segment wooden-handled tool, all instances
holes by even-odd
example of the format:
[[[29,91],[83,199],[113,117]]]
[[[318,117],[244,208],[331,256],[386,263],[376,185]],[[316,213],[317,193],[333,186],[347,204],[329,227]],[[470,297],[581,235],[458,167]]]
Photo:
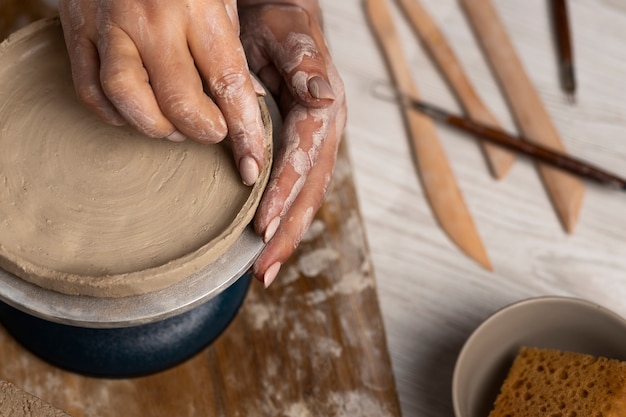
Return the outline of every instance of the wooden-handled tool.
[[[420,5],[419,0],[397,0],[409,22],[440,68],[465,111],[472,120],[496,128],[500,128],[497,120],[482,101],[472,85],[459,60],[435,22],[424,8]],[[514,154],[504,149],[483,141],[482,147],[489,163],[490,171],[494,177],[500,179],[508,173],[515,159]]]
[[[403,105],[403,112],[409,131],[412,142],[412,148],[424,189],[435,216],[441,226],[451,239],[468,255],[486,269],[491,270],[492,266],[464,200],[437,134],[433,123],[429,118]],[[404,56],[400,42],[385,0],[366,0],[365,7],[376,36],[385,55],[395,83],[398,89],[407,93],[414,97],[418,96],[417,89],[412,79],[412,74]]]
[[[530,141],[522,137],[512,135],[500,129],[480,123],[462,116],[458,116],[436,106],[410,96],[400,91],[386,89],[384,93],[379,89],[373,89],[373,93],[379,98],[393,101],[417,110],[433,119],[483,139],[495,145],[503,147],[554,167],[571,173],[581,178],[590,180],[602,185],[621,190],[626,191],[626,179],[582,160]]]
[[[490,0],[461,0],[461,3],[508,100],[512,112],[523,135],[528,139],[560,152],[565,152],[560,136],[534,87],[529,79],[500,19]],[[578,178],[552,167],[540,163],[538,167],[541,177],[563,226],[568,233],[572,233],[578,218],[584,195],[584,185]]]
[[[551,6],[552,18],[554,29],[558,54],[558,61],[560,72],[561,86],[567,94],[571,103],[575,102],[576,83],[574,67],[573,51],[568,13],[567,0],[551,0]]]

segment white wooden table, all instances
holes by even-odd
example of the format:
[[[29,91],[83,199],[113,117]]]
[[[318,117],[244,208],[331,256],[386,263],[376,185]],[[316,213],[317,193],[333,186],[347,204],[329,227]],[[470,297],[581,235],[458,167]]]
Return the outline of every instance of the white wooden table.
[[[542,295],[567,295],[584,297],[626,316],[626,194],[606,189],[587,182],[587,191],[578,225],[573,235],[564,234],[532,163],[520,157],[508,177],[499,183],[490,177],[477,143],[450,129],[438,125],[440,136],[496,271],[489,273],[459,252],[438,227],[426,202],[409,151],[406,132],[397,106],[372,97],[369,85],[375,80],[388,80],[388,73],[367,23],[360,0],[323,0],[329,43],[346,84],[349,109],[347,135],[359,197],[372,256],[401,405],[404,417],[452,416],[450,383],[456,357],[466,338],[484,318],[502,306],[524,298]],[[569,104],[559,84],[553,39],[546,0],[493,0],[529,74],[571,153],[626,177],[626,3],[621,0],[573,0],[569,2],[578,85],[577,104]],[[486,103],[507,129],[514,126],[504,101],[458,3],[452,0],[421,0],[423,4],[440,25]],[[423,98],[456,112],[460,109],[445,82],[399,14],[395,13],[406,51]]]

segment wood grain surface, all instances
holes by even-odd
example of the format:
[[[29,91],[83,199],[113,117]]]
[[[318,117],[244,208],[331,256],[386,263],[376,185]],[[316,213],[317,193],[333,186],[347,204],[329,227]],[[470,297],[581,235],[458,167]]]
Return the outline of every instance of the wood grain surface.
[[[109,379],[91,378],[64,371],[44,362],[24,349],[0,326],[0,378],[8,381],[75,417],[140,416],[278,416],[293,417],[330,416],[399,417],[400,411],[377,297],[375,280],[353,183],[352,170],[344,141],[340,148],[331,188],[324,204],[295,254],[283,267],[274,285],[266,291],[260,283],[254,282],[237,317],[215,343],[181,365],[154,375],[131,379]],[[16,28],[38,15],[36,6],[27,1],[20,5],[30,7],[21,14],[18,3],[2,4],[15,15],[23,17],[19,24],[6,27]]]
[[[8,381],[75,417],[160,416],[284,416],[288,417],[331,416],[396,417],[400,412],[376,292],[376,286],[353,185],[350,164],[342,144],[332,187],[326,201],[295,255],[283,268],[274,285],[265,291],[259,282],[254,282],[238,316],[214,344],[183,364],[152,376],[130,379],[112,380],[83,377],[48,365],[26,351],[0,328],[0,378]]]
[[[418,180],[406,138],[405,124],[397,106],[372,97],[371,86],[375,80],[388,80],[388,72],[365,17],[362,0],[321,0],[329,43],[346,86],[349,112],[346,144],[351,157],[355,185],[376,278],[376,286],[403,417],[430,417],[453,416],[450,388],[455,361],[465,340],[483,319],[505,305],[529,297],[545,295],[565,295],[585,298],[626,316],[626,196],[589,183],[575,233],[567,235],[560,226],[533,165],[520,157],[504,180],[495,183],[487,169],[479,146],[453,129],[438,127],[438,133],[489,252],[495,273],[489,273],[461,254],[442,232],[433,217]],[[527,72],[570,153],[626,176],[626,107],[623,93],[626,89],[626,3],[620,0],[569,0],[570,24],[572,29],[578,85],[575,105],[570,104],[560,86],[547,2],[522,0],[494,0],[494,4]],[[422,0],[423,7],[429,12],[456,53],[481,98],[505,128],[512,131],[516,127],[505,100],[475,38],[458,1]],[[392,8],[404,49],[423,99],[459,113],[460,107],[441,74],[397,8]],[[97,391],[98,380],[70,379],[76,392],[67,403],[80,402],[80,391],[95,393],[91,399],[97,409],[115,392],[120,392],[134,381],[103,381],[116,389]],[[65,390],[58,373],[49,370],[40,376],[31,373],[28,387],[52,391]],[[163,401],[155,391],[172,396],[163,379],[152,379],[147,397]],[[269,385],[262,381],[249,390],[256,402]],[[176,369],[159,378],[191,372],[189,366]],[[193,415],[193,403],[175,415]],[[307,416],[306,411],[297,415],[297,405],[292,413],[277,416]],[[19,349],[4,337],[2,343],[12,350]],[[193,358],[193,365],[201,364],[208,356]]]
[[[373,81],[389,80],[388,72],[367,20],[362,0],[324,1],[325,25],[338,67],[346,83],[349,109],[348,136],[358,195],[376,273],[379,297],[403,415],[407,417],[431,417],[452,416],[451,383],[456,358],[465,340],[484,318],[511,302],[540,295],[566,295],[586,298],[626,316],[626,195],[589,183],[576,229],[570,236],[560,225],[533,164],[520,157],[504,180],[495,182],[486,168],[480,146],[453,129],[437,125],[438,133],[493,263],[494,273],[489,273],[464,256],[445,236],[434,219],[415,173],[402,116],[397,106],[374,97],[371,88]],[[626,89],[626,4],[619,0],[569,0],[578,80],[577,103],[572,106],[560,87],[547,1],[494,0],[494,4],[531,80],[562,137],[569,153],[621,174],[626,174],[626,109],[623,93]],[[420,0],[441,29],[484,102],[507,131],[516,127],[501,91],[458,1]],[[423,99],[460,114],[462,110],[437,66],[417,39],[398,7],[391,7],[404,50]]]

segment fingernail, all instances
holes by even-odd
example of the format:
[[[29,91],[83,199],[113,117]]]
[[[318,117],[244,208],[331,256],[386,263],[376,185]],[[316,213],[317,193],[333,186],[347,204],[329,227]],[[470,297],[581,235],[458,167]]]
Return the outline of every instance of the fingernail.
[[[254,184],[257,180],[259,176],[259,167],[255,159],[248,156],[241,159],[239,167],[240,173],[244,184],[249,186]]]
[[[276,232],[278,228],[280,223],[280,219],[279,217],[275,217],[268,225],[266,228],[264,236],[264,242],[266,243],[270,241]]]
[[[253,86],[254,90],[257,95],[258,96],[262,97],[266,96],[266,91],[265,89],[257,79],[256,77],[252,76],[251,75],[251,79]]]
[[[180,132],[176,130],[175,130],[165,138],[173,142],[182,142],[186,140],[186,136],[184,135]]]
[[[335,96],[331,86],[329,85],[327,81],[322,78],[318,76],[314,76],[307,82],[309,92],[313,98],[320,99],[327,99],[334,100]]]
[[[277,263],[272,264],[267,270],[264,275],[263,278],[264,285],[266,289],[271,285],[276,278],[279,272],[281,267],[281,263],[279,262],[275,262]]]

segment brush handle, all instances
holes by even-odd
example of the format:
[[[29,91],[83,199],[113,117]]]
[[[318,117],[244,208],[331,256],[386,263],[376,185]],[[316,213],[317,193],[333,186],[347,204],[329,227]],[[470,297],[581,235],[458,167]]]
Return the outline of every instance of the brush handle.
[[[559,61],[561,84],[564,90],[569,94],[574,95],[576,88],[573,60],[573,54],[571,42],[571,36],[566,0],[551,0],[552,17],[553,21]]]
[[[545,163],[559,169],[567,171],[579,177],[588,179],[626,191],[626,180],[592,165],[582,160],[555,151],[547,147],[535,144],[524,138],[515,138],[509,135],[504,131],[476,123],[473,121],[458,116],[447,114],[443,120],[448,124],[475,135],[480,138],[489,142],[526,155],[537,161]]]

